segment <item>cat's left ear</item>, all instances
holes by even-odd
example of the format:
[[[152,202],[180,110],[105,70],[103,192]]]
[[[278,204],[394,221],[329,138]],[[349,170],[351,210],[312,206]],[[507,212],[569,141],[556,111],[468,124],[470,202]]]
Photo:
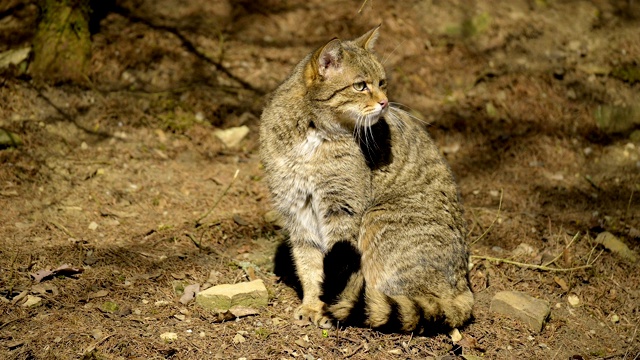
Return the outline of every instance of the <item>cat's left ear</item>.
[[[374,48],[375,43],[379,36],[379,29],[381,25],[378,25],[378,26],[369,31],[360,37],[354,40],[354,42],[361,46],[363,48],[369,51],[373,51],[373,46]]]
[[[318,79],[326,79],[341,68],[342,59],[343,55],[342,51],[342,47],[339,39],[335,38],[315,51],[305,69],[305,78],[308,86]]]

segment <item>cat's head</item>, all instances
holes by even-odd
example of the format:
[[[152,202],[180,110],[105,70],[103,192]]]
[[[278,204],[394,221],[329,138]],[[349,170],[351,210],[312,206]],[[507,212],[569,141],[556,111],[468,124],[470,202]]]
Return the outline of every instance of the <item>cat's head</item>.
[[[378,36],[378,26],[357,39],[348,41],[334,39],[315,51],[306,65],[304,73],[305,83],[311,100],[315,102],[315,106],[326,107],[332,110],[342,122],[354,127],[370,126],[376,123],[388,110],[389,104],[386,92],[386,75],[383,67],[372,51],[375,42]]]

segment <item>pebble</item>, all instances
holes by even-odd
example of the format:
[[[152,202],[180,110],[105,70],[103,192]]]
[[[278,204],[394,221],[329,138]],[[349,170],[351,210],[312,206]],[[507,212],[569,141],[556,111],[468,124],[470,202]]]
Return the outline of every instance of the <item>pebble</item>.
[[[245,337],[238,333],[239,334],[236,334],[232,340],[234,344],[244,343],[246,341]]]
[[[160,335],[160,338],[166,342],[171,342],[177,340],[178,336],[176,333],[171,332],[167,332]]]

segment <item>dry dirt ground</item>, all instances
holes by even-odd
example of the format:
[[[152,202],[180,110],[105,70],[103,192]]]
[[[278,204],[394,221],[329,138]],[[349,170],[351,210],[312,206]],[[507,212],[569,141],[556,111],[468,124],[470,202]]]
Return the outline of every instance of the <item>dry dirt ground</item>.
[[[32,83],[24,64],[3,69],[0,78],[0,128],[19,135],[22,146],[0,149],[0,358],[7,359],[207,359],[388,359],[479,358],[499,359],[638,359],[640,355],[640,265],[593,242],[600,232],[609,231],[636,252],[640,252],[640,134],[629,127],[597,126],[597,121],[621,123],[640,114],[640,8],[637,1],[476,0],[366,1],[127,0],[100,2],[104,8],[96,8],[89,82],[81,86]],[[470,276],[477,300],[472,323],[460,330],[464,341],[454,344],[448,334],[427,337],[378,333],[367,329],[345,328],[327,332],[290,319],[300,299],[274,273],[274,252],[285,235],[263,216],[271,209],[257,153],[259,117],[265,97],[306,53],[335,36],[350,38],[382,23],[378,49],[390,75],[390,96],[420,114],[457,175],[466,209],[473,266]],[[244,282],[250,277],[262,278],[270,291],[270,304],[256,315],[222,323],[195,303],[180,304],[177,288],[189,284]],[[490,312],[490,298],[501,290],[517,290],[551,303],[551,318],[540,333],[528,329],[524,323]],[[0,52],[29,46],[38,16],[34,2],[6,0],[0,4]],[[237,147],[228,148],[214,134],[215,130],[245,125],[251,130]],[[37,284],[31,274],[65,264],[84,271],[73,276],[57,276]],[[545,264],[558,256],[548,267],[570,271],[549,271],[524,266]],[[42,298],[40,306],[23,306],[28,296]],[[167,332],[177,333],[177,340],[168,343],[159,336]],[[486,257],[509,259],[518,264],[489,261]]]

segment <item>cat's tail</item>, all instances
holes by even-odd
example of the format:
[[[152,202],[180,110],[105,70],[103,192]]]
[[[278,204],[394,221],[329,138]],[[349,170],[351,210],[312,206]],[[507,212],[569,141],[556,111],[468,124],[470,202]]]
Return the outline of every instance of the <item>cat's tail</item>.
[[[361,255],[355,246],[347,242],[336,243],[324,260],[324,276],[321,300],[327,304],[327,314],[340,324],[355,326],[366,326],[382,332],[403,332],[434,333],[446,331],[461,326],[470,318],[473,301],[473,294],[468,290],[457,295],[453,294],[426,295],[411,297],[402,295],[396,296],[389,296],[366,284],[361,268]]]

